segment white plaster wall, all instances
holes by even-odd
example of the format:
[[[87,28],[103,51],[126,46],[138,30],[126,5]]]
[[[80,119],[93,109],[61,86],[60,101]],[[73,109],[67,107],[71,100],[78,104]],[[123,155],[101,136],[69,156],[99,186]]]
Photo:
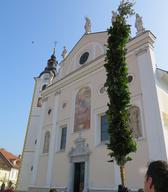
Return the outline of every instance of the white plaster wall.
[[[66,153],[64,152],[57,152],[56,154],[55,152],[54,159],[52,173],[52,181],[51,179],[52,186],[57,187],[67,187],[68,181],[69,162],[68,156],[67,155],[67,151]]]
[[[128,162],[126,165],[126,186],[130,186],[132,189],[136,189],[143,188],[144,181],[144,177],[146,172],[147,162],[148,164],[149,156],[147,146],[147,140],[145,139],[141,139],[143,140],[137,140],[137,149],[136,153],[129,154],[132,159],[132,161]]]
[[[152,65],[150,56],[150,52],[153,50],[148,49],[138,55],[137,56],[138,66],[140,75],[141,77],[140,79],[142,91],[142,100],[144,108],[144,114],[146,126],[146,130],[148,143],[149,155],[149,160],[161,159],[165,159],[165,155],[163,139],[162,125],[161,124],[160,114],[158,101],[156,89],[154,77]]]
[[[42,186],[43,187],[47,185],[46,180],[47,182],[46,178],[47,174],[48,162],[48,154],[41,154],[39,159],[38,168],[36,182],[35,184],[38,186]]]
[[[157,86],[158,98],[159,98],[160,112],[162,120],[162,124],[164,133],[165,149],[166,147],[167,160],[168,158],[168,138],[167,140],[168,136],[168,127],[166,126],[165,125],[164,119],[163,117],[163,113],[167,114],[168,116],[168,96],[167,92],[164,91],[161,87]]]
[[[129,83],[129,88],[131,95],[131,97],[135,97],[142,94],[142,91],[140,85],[140,77],[138,68],[138,64],[137,62],[135,53],[131,53],[127,55],[127,59],[128,71],[128,75],[131,75],[133,78],[132,82]]]
[[[164,112],[168,113],[168,101],[167,103],[168,99],[168,93],[165,92],[161,87],[157,86],[158,95],[159,99],[160,111],[164,111]]]
[[[37,138],[37,134],[39,123],[39,121],[40,117],[38,113],[35,114],[34,112],[34,114],[32,113],[29,118],[30,118],[29,129],[28,127],[27,137],[24,150],[26,153],[26,151],[30,152],[29,151],[33,152],[35,149],[35,141]]]
[[[35,78],[35,83],[34,92],[34,96],[33,94],[34,98],[32,98],[32,107],[36,108],[37,106],[38,99],[41,95],[40,91],[41,91],[42,84],[42,80],[39,78]]]
[[[26,152],[28,153],[24,153],[24,158],[23,158],[21,163],[23,164],[22,170],[21,168],[19,175],[20,173],[19,177],[20,179],[19,178],[17,189],[21,191],[27,191],[28,189],[29,184],[30,186],[32,174],[31,168],[33,164],[33,161],[34,153],[30,152]]]
[[[65,119],[69,118],[71,114],[71,110],[73,106],[72,107],[72,103],[71,100],[72,102],[73,92],[73,87],[71,86],[67,86],[63,88],[62,87],[59,100],[58,113],[58,120],[57,118],[58,123],[65,120]],[[63,109],[63,106],[64,102],[66,106]]]
[[[104,189],[108,189],[115,188],[115,177],[114,164],[112,163],[110,163],[107,161],[111,159],[107,156],[108,152],[107,148],[105,144],[101,144],[92,150],[92,153],[90,157],[90,161],[89,180],[89,184],[90,188],[95,189],[99,189],[103,188]]]
[[[44,113],[43,126],[44,128],[46,125],[46,127],[51,125],[52,123],[53,114],[53,110],[54,96],[50,95],[52,96],[48,96],[46,103],[46,106],[44,110],[46,111]],[[48,113],[49,109],[51,109],[51,113],[49,115]]]

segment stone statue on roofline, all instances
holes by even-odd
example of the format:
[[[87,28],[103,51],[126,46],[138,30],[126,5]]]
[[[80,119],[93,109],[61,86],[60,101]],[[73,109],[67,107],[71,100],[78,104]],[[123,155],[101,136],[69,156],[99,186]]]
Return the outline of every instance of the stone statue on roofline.
[[[136,34],[138,35],[144,32],[145,30],[145,28],[143,26],[142,16],[141,18],[138,13],[136,13],[136,17],[135,26],[137,30]]]
[[[64,60],[67,55],[67,50],[65,46],[64,47],[61,55]]]
[[[116,23],[117,13],[118,12],[113,11],[112,12],[112,21],[111,19],[112,25],[115,21]]]
[[[84,28],[85,28],[85,34],[87,34],[91,33],[91,22],[89,17],[85,17],[85,21],[86,20]]]

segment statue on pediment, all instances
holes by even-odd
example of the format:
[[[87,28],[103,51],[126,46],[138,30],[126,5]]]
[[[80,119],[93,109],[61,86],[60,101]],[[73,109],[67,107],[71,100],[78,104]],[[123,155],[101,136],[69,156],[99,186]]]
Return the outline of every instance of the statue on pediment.
[[[61,55],[64,60],[67,55],[67,50],[65,46],[64,47]]]
[[[87,34],[91,33],[91,22],[89,17],[85,17],[85,21],[86,20],[84,28],[85,28],[85,34]]]
[[[112,24],[116,22],[117,14],[117,12],[113,11],[112,12],[112,21],[111,19],[112,23]]]
[[[145,28],[143,26],[142,16],[141,18],[138,13],[136,13],[136,17],[135,26],[137,30],[137,33],[136,34],[138,35],[145,31]]]

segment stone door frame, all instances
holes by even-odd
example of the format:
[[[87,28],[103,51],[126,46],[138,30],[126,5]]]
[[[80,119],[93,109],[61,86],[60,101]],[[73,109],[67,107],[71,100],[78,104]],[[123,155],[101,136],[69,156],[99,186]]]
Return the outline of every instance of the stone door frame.
[[[89,187],[88,185],[89,169],[89,160],[90,152],[88,144],[85,144],[85,139],[81,137],[81,134],[79,134],[79,137],[74,141],[75,145],[75,148],[72,147],[69,153],[69,163],[70,161],[69,170],[69,177],[68,188],[68,192],[73,192],[74,182],[74,165],[75,163],[84,162],[85,164],[84,181],[84,187],[83,192],[87,192]]]

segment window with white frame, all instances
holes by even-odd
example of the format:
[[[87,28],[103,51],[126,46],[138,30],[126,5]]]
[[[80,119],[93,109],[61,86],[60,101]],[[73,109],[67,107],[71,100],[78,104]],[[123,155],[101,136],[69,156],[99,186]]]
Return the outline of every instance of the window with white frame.
[[[104,113],[105,114],[100,114],[99,118],[100,126],[100,140],[101,142],[105,142],[109,140],[108,126],[106,114]]]
[[[50,132],[48,131],[47,130],[44,136],[44,142],[43,149],[43,153],[48,153],[49,151],[50,137]]]
[[[65,150],[66,146],[66,141],[67,131],[67,127],[63,127],[62,129],[61,127],[61,136],[60,145],[60,149],[61,151]]]

